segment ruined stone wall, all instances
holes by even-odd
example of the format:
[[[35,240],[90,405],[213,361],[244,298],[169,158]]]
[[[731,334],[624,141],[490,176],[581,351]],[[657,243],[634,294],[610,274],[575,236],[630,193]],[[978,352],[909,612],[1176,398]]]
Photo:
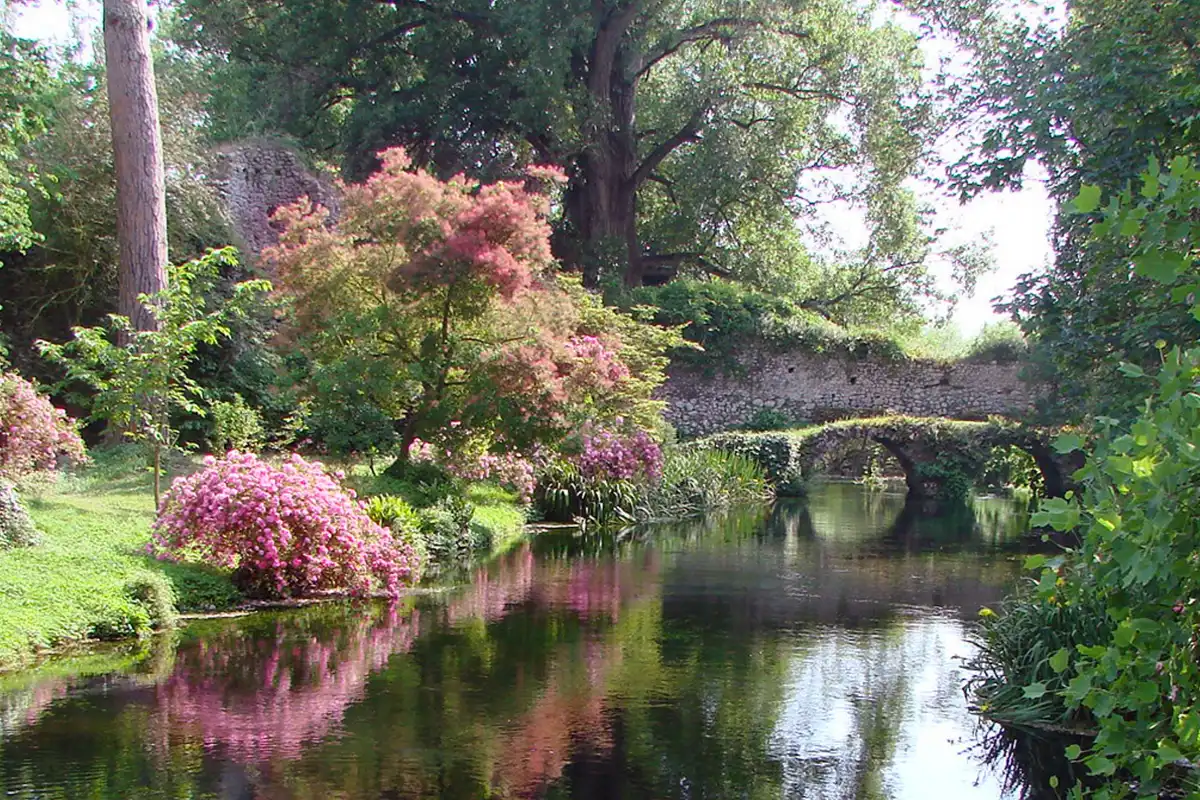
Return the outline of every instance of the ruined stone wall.
[[[1019,416],[1031,410],[1041,389],[1020,380],[1018,364],[911,361],[861,360],[752,346],[740,351],[730,370],[708,370],[690,365],[674,364],[659,396],[668,402],[667,419],[683,436],[696,436],[736,428],[750,421],[763,409],[774,409],[795,420],[827,421],[832,419],[892,413],[980,420],[990,415]]]
[[[280,144],[265,140],[251,140],[224,146],[218,154],[218,163],[214,182],[225,203],[241,248],[246,257],[257,258],[265,248],[277,243],[278,233],[269,216],[278,208],[307,195],[314,203],[329,208],[335,219],[340,205],[339,196],[332,181],[311,171],[294,151]]]

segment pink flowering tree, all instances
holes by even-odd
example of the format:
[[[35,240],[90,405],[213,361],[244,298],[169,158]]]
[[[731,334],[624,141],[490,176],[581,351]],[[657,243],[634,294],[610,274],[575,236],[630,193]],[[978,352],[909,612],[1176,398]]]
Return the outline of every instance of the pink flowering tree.
[[[338,218],[304,200],[275,214],[282,231],[279,244],[264,255],[275,265],[277,288],[292,300],[294,340],[312,364],[307,386],[318,418],[387,420],[387,425],[372,425],[372,440],[353,447],[397,451],[404,463],[417,439],[454,452],[483,436],[491,452],[530,452],[537,444],[553,444],[581,424],[622,413],[649,421],[660,412],[650,394],[663,378],[667,350],[679,337],[604,307],[574,280],[561,277],[550,251],[549,198],[540,190],[562,178],[552,171],[533,169],[525,180],[482,185],[460,177],[445,181],[414,167],[403,151],[395,149],[381,153],[382,169],[361,184],[345,185]]]
[[[280,465],[272,465],[251,454],[232,452],[220,459],[207,458],[203,470],[176,480],[165,497],[155,526],[151,548],[164,557],[196,556],[213,565],[235,568],[239,584],[252,593],[268,596],[298,596],[324,590],[346,590],[360,597],[371,593],[374,582],[391,597],[398,596],[401,586],[415,573],[415,557],[410,545],[395,541],[389,531],[372,522],[352,492],[341,488],[339,475],[327,472],[322,465],[294,455]]]
[[[84,444],[79,435],[76,422],[55,406],[28,381],[13,373],[0,373],[0,480],[14,480],[33,473],[54,469],[60,458],[79,463],[86,459]]]

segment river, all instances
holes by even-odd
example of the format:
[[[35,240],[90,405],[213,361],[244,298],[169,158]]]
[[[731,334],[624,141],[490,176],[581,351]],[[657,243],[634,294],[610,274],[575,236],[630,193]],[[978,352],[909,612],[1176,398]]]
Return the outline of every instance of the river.
[[[1017,772],[984,757],[1004,742],[969,713],[961,689],[979,607],[996,603],[1017,579],[1026,515],[1012,500],[979,499],[971,516],[928,521],[903,514],[903,496],[828,483],[802,503],[782,503],[770,513],[731,515],[615,540],[542,536],[473,571],[452,589],[411,597],[398,606],[330,604],[293,611],[200,621],[143,645],[56,662],[33,671],[0,677],[0,792],[20,800],[205,798],[229,800],[472,798],[1013,798],[1029,795]]]

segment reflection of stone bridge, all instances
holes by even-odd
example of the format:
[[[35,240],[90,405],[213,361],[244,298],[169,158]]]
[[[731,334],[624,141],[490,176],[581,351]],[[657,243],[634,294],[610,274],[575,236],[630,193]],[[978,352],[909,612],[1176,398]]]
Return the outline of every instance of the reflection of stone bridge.
[[[1060,497],[1068,487],[1069,477],[1079,465],[1054,451],[1050,443],[1054,432],[1000,421],[964,421],[930,418],[894,416],[845,420],[793,431],[756,434],[720,434],[701,441],[707,446],[743,453],[761,463],[782,489],[798,488],[803,482],[823,472],[830,460],[850,447],[867,443],[879,444],[891,454],[902,468],[911,498],[926,504],[953,495],[952,481],[979,476],[989,455],[997,448],[1015,447],[1030,455],[1043,476],[1045,494]]]

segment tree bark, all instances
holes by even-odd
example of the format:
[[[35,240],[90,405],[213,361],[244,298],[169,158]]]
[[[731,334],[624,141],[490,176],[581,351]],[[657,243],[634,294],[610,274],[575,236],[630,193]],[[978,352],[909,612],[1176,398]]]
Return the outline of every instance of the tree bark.
[[[164,167],[156,88],[154,77],[145,0],[103,0],[103,26],[106,55],[106,72],[117,187],[117,229],[119,249],[118,313],[129,318],[135,330],[157,330],[157,319],[137,300],[140,294],[154,295],[166,288],[167,233]]]

